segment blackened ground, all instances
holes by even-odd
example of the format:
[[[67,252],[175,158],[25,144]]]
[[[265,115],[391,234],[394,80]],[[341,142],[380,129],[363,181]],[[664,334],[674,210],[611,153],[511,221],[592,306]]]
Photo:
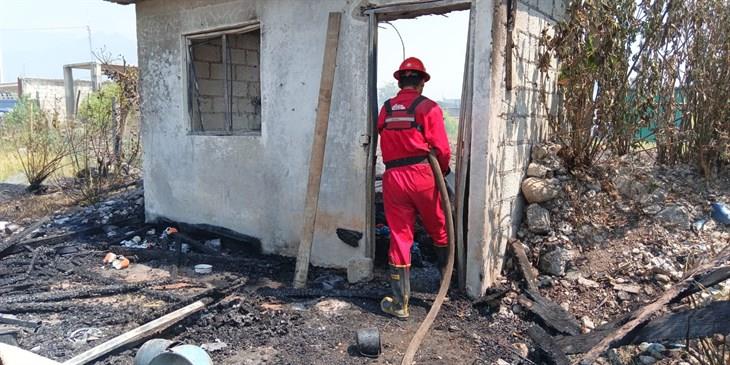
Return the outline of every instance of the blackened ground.
[[[35,252],[25,251],[0,258],[0,311],[17,306],[22,295],[37,293],[59,293],[127,283],[163,281],[167,284],[129,292],[86,298],[73,298],[47,303],[19,303],[28,310],[17,313],[19,319],[41,321],[41,326],[36,331],[22,330],[18,337],[19,346],[60,361],[68,359],[105,341],[185,305],[197,295],[210,292],[212,288],[225,288],[243,279],[247,284],[217,300],[213,305],[177,324],[158,336],[190,344],[225,343],[226,347],[210,352],[216,364],[399,364],[407,345],[430,307],[430,301],[413,299],[411,319],[404,321],[395,320],[380,313],[379,298],[333,298],[328,296],[295,298],[279,295],[263,294],[262,288],[287,288],[292,281],[295,261],[290,258],[253,254],[244,248],[225,245],[219,258],[191,254],[182,258],[180,267],[176,267],[177,259],[168,248],[170,243],[159,238],[163,226],[148,226],[138,223],[108,227],[117,221],[132,222],[142,218],[141,191],[132,189],[95,206],[58,212],[41,231],[50,236],[95,224],[105,225],[104,233],[57,242],[39,249],[31,273],[26,275]],[[470,300],[452,292],[416,357],[421,364],[491,364],[500,359],[516,364],[521,363],[512,346],[516,343],[530,344],[524,335],[525,323],[506,308],[490,310],[486,305],[473,306]],[[310,288],[358,293],[387,290],[385,271],[379,268],[373,282],[352,285],[347,283],[345,272],[313,268],[310,272]],[[362,358],[354,348],[356,330],[374,326],[380,330],[384,353],[377,359]],[[424,265],[413,269],[413,287],[419,297],[424,292],[434,293],[438,283],[438,270],[429,262],[427,253]],[[141,238],[152,247],[134,252],[119,248],[120,235],[142,229]],[[102,266],[102,259],[108,251],[119,253],[126,250],[133,263],[126,270],[116,270]],[[140,343],[97,360],[95,364],[131,364]],[[191,268],[201,260],[214,266],[213,275],[197,276]],[[41,304],[51,308],[28,308]]]

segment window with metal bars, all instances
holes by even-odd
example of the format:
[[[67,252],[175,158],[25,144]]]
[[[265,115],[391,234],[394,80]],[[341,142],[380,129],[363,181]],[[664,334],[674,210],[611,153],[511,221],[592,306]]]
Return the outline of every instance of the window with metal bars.
[[[188,55],[187,59],[188,77],[188,107],[191,131],[196,134],[260,134],[261,128],[260,56],[260,29],[258,23],[241,28],[191,35],[187,36]]]

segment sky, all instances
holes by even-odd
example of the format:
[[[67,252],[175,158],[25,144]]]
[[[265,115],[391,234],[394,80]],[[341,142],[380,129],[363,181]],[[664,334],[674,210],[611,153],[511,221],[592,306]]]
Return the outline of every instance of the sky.
[[[20,77],[63,78],[62,66],[69,63],[88,62],[92,60],[87,26],[90,30],[91,48],[97,54],[103,47],[114,57],[123,56],[128,63],[137,65],[136,42],[136,26],[134,6],[124,6],[100,0],[0,0],[0,62],[3,82],[13,81]],[[88,71],[78,70],[73,73],[76,78],[88,78]]]
[[[88,26],[91,38],[91,49],[97,54],[103,48],[115,57],[121,55],[131,64],[137,65],[136,42],[136,27],[134,7],[120,5],[100,0],[0,0],[0,64],[2,68],[2,82],[12,82],[18,77],[63,78],[62,65],[71,63],[86,62],[93,60],[90,50]],[[415,19],[398,20],[391,23],[401,34],[405,48],[405,57],[415,56],[421,58],[432,77],[426,86],[424,94],[436,100],[460,97],[468,23],[468,10],[436,16],[426,16]],[[379,32],[379,45],[378,82],[380,86],[392,81],[392,73],[404,58],[401,42],[393,27],[381,22]],[[88,78],[88,71],[75,70],[74,78]]]
[[[421,59],[431,77],[424,90],[424,95],[436,100],[460,98],[461,92],[468,28],[469,11],[461,11],[440,15],[425,16],[414,19],[397,20],[390,23],[399,31],[405,46],[405,58],[414,56]],[[398,67],[404,58],[401,42],[395,30],[389,24],[380,23],[378,39],[378,82],[379,88],[389,82],[394,81],[392,74]]]

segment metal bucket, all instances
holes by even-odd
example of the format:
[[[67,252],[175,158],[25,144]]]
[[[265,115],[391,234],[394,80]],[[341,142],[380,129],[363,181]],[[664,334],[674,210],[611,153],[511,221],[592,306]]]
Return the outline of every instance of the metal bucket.
[[[156,356],[165,351],[174,343],[172,341],[165,339],[151,339],[143,344],[137,352],[134,359],[134,365],[148,365]]]
[[[150,361],[148,365],[213,365],[212,360],[206,351],[195,345],[180,345],[167,350],[159,354]]]
[[[361,355],[367,357],[376,358],[380,355],[381,351],[381,344],[379,332],[377,328],[367,328],[358,330],[356,336],[356,340],[358,351]]]

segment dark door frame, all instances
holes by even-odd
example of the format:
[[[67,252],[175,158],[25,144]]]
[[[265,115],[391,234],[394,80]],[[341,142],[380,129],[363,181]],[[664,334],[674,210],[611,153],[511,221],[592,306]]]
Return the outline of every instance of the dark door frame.
[[[473,90],[473,60],[474,4],[473,0],[429,0],[425,1],[389,4],[364,8],[361,14],[368,17],[368,111],[367,115],[368,125],[367,131],[369,138],[366,178],[366,218],[365,239],[366,255],[373,259],[375,255],[375,228],[374,192],[376,156],[378,143],[377,120],[379,109],[377,98],[377,68],[378,22],[399,19],[407,19],[425,15],[436,15],[461,10],[471,10],[470,15],[461,103],[461,110],[459,118],[459,134],[457,147],[456,186],[455,216],[457,277],[461,291],[465,288],[466,270],[466,228],[467,208],[465,203],[468,199],[468,170],[470,156],[471,124],[471,101]]]

